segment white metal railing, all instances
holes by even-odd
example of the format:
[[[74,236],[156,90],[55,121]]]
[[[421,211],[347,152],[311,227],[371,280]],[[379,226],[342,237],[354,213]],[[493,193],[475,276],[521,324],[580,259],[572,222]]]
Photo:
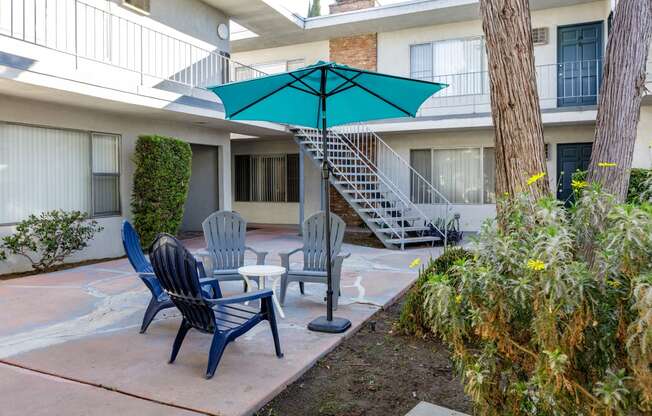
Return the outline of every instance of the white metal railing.
[[[188,40],[183,40],[78,0],[0,0],[0,34],[71,55],[75,57],[75,65],[79,65],[79,60],[91,61],[116,67],[140,75],[140,82],[149,77],[181,84],[190,87],[202,87],[227,83],[239,77],[253,78],[264,74],[258,70],[231,60],[220,51],[207,48],[205,42],[192,43]]]
[[[381,203],[393,203],[392,211],[400,212],[402,217],[416,215],[423,226],[431,225],[444,235],[445,231],[438,228],[436,220],[440,218],[447,224],[452,204],[437,190],[378,136],[362,123],[331,128],[329,136],[333,155],[330,161],[335,171],[343,175],[354,176],[362,172],[372,174],[379,182],[379,187],[365,190],[365,185],[360,186],[347,180],[358,196],[364,193],[377,193],[386,195]],[[404,228],[388,225],[392,222],[385,212],[385,208],[362,197],[366,207],[374,208],[374,213],[393,231],[397,238],[401,239],[406,237]],[[321,135],[319,129],[300,129],[301,135],[309,138],[315,146],[321,146]],[[431,209],[435,211],[434,216],[426,214],[415,202],[425,204],[426,194],[431,196],[427,198]],[[415,192],[409,197],[403,189],[411,189]]]
[[[602,60],[585,60],[535,66],[536,72],[538,93],[542,109],[570,106],[592,105],[596,104],[602,78]],[[449,86],[431,97],[420,107],[419,116],[479,113],[490,113],[490,94],[489,77],[487,71],[473,72],[431,76],[428,80],[445,83]]]
[[[373,191],[361,189],[355,184],[360,176],[364,174],[374,175],[373,170],[360,158],[351,159],[345,155],[353,152],[349,145],[339,140],[337,136],[331,131],[329,135],[329,164],[337,180],[344,180],[355,192],[355,197],[360,200],[365,208],[373,210],[377,217],[383,221],[383,225],[391,231],[395,238],[402,238],[403,234],[400,229],[394,226],[392,221],[389,220],[384,212],[389,207],[380,207],[378,203],[371,200],[364,195]],[[299,134],[303,139],[307,140],[315,151],[315,159],[323,159],[323,144],[321,132],[317,129],[299,128]],[[396,207],[391,208],[402,213],[405,217],[405,207]],[[337,162],[340,160],[347,160],[347,163]],[[388,199],[387,202],[394,202]]]
[[[427,223],[433,223],[438,219],[442,219],[447,224],[451,209],[451,202],[439,190],[434,187],[430,181],[412,167],[410,163],[401,156],[368,126],[362,123],[356,123],[332,128],[351,143],[356,152],[367,160],[387,182],[393,185],[393,191],[415,211],[425,218]],[[428,214],[419,205],[428,205]]]

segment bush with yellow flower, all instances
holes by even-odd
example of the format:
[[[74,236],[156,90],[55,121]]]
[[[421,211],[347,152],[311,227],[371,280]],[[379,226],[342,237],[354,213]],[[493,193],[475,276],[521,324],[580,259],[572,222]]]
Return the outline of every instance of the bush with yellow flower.
[[[484,225],[472,248],[473,255],[457,261],[447,272],[431,274],[424,287],[423,306],[429,328],[449,345],[468,394],[474,402],[478,415],[621,415],[652,412],[652,218],[647,210],[638,206],[618,204],[594,185],[575,184],[583,190],[573,206],[566,208],[552,197],[535,201],[526,193],[501,201],[497,219]]]

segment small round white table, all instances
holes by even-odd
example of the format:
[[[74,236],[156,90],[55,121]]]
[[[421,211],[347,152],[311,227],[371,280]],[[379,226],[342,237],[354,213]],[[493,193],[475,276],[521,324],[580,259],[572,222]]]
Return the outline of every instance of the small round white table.
[[[251,265],[238,268],[238,273],[245,279],[248,289],[252,287],[251,277],[259,277],[259,289],[264,289],[266,286],[266,277],[269,277],[273,279],[271,288],[273,292],[272,298],[275,305],[276,306],[281,317],[285,319],[285,315],[281,306],[276,296],[276,287],[281,277],[286,271],[285,267],[269,265]]]

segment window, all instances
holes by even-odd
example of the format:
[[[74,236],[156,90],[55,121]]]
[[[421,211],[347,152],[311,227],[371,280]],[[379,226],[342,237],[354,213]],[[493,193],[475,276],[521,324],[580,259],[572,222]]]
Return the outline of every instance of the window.
[[[123,4],[127,5],[140,11],[148,13],[150,12],[150,0],[123,0]]]
[[[82,131],[49,128],[7,123],[0,123],[0,214],[0,224],[9,224],[21,221],[29,215],[56,209],[69,210],[79,210],[97,216],[120,213],[119,176],[119,135],[93,134]]]
[[[495,157],[494,148],[461,148],[459,149],[427,149],[411,150],[410,158],[412,167],[421,175],[432,183],[433,187],[443,194],[451,203],[464,204],[470,204],[495,203]],[[442,203],[437,197],[430,194],[428,187],[414,178],[411,182],[411,197],[413,202],[422,204],[435,203]]]
[[[486,61],[484,43],[484,39],[480,37],[471,38],[453,39],[410,45],[410,77],[419,79],[446,83],[450,85],[438,95],[446,96],[487,93],[487,86]]]
[[[294,60],[278,61],[254,64],[250,66],[243,66],[235,68],[235,73],[236,81],[248,80],[253,78],[257,75],[259,71],[265,74],[274,74],[296,70],[305,66],[305,62],[304,59],[292,59]]]
[[[533,44],[536,45],[544,45],[548,43],[548,28],[546,27],[541,27],[539,28],[533,28],[532,31]]]
[[[119,188],[120,184],[119,163],[119,137],[115,135],[95,133],[92,134],[92,180],[93,202],[93,216],[115,215],[120,213],[120,207]]]
[[[299,202],[299,154],[289,154],[287,155],[236,155],[234,164],[235,178],[235,201],[250,202]]]

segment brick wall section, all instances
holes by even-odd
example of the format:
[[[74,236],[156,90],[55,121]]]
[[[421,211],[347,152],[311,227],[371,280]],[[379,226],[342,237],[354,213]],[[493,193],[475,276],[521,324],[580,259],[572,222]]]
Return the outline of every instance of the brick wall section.
[[[371,70],[375,71],[377,68],[377,33],[330,39],[329,44],[330,56],[330,60],[339,63],[362,69]],[[348,227],[357,228],[364,226],[364,222],[357,214],[354,210],[335,188],[331,186],[330,195],[331,209],[344,220]],[[353,7],[357,5],[360,8],[373,7],[373,1],[347,1],[339,1],[337,6],[348,7]],[[333,13],[332,7],[336,5],[331,5],[331,13]],[[352,8],[348,10],[356,10]]]
[[[375,6],[375,0],[337,0],[336,4],[331,4],[329,7],[331,14],[339,13],[362,9],[371,8]]]
[[[330,60],[338,63],[352,66],[357,68],[375,71],[377,70],[377,33],[329,39]]]

